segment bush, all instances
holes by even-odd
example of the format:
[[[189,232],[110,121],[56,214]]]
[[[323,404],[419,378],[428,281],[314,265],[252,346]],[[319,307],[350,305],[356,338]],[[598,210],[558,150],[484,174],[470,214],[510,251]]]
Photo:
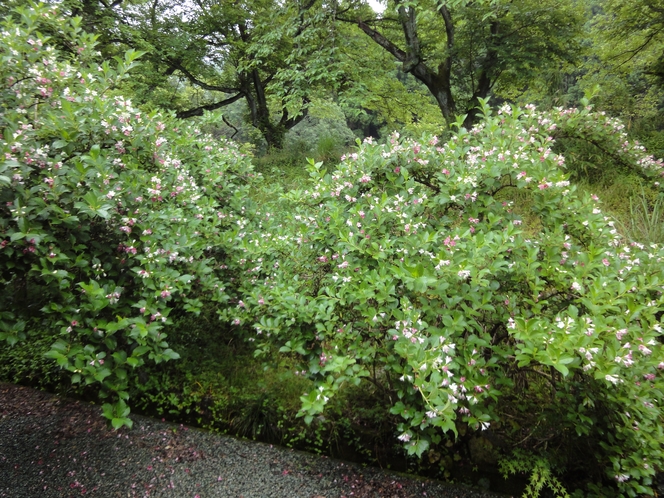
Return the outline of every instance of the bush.
[[[0,165],[0,265],[3,288],[0,299],[0,338],[12,344],[25,337],[26,328],[61,333],[47,355],[72,374],[73,383],[100,384],[102,397],[112,395],[116,402],[103,407],[115,427],[130,423],[126,406],[128,375],[147,360],[157,363],[179,357],[168,345],[163,327],[175,305],[190,313],[200,310],[202,292],[213,302],[227,302],[233,249],[244,225],[246,181],[253,175],[247,156],[233,144],[215,141],[171,117],[141,112],[115,90],[140,54],[130,50],[123,60],[98,62],[93,37],[79,30],[80,19],[62,19],[53,8],[37,5],[18,9],[3,22],[0,38],[0,98],[3,108],[0,118],[2,161]],[[55,48],[56,41],[40,33],[47,31],[58,33],[57,46],[68,47],[68,52]]]
[[[553,133],[588,135],[645,177],[658,179],[663,165],[626,140],[619,122],[593,113],[589,108],[540,113],[531,107],[524,110],[504,106],[494,117],[486,106],[484,120],[472,130],[461,129],[444,145],[431,135],[419,141],[401,140],[395,133],[386,145],[367,141],[329,174],[318,164],[311,166],[312,183],[307,191],[290,192],[291,220],[268,225],[245,240],[246,267],[255,269],[254,280],[237,309],[227,311],[228,318],[254,327],[248,338],[256,343],[258,354],[274,349],[299,357],[317,387],[302,398],[301,415],[311,422],[344,385],[370,381],[384,392],[392,414],[399,416],[398,434],[409,453],[418,455],[447,438],[489,429],[510,443],[541,456],[547,447],[556,447],[574,466],[581,461],[588,473],[598,468],[621,492],[631,496],[652,491],[652,476],[663,467],[661,409],[656,400],[661,396],[664,358],[660,320],[663,312],[661,247],[624,244],[596,197],[578,195],[563,171],[564,158],[552,152]],[[528,193],[534,234],[508,202],[498,201],[499,193],[509,189]]]

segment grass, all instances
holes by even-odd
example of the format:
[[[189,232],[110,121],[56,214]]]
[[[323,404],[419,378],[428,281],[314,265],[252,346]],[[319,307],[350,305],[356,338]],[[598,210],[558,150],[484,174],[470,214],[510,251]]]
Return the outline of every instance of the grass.
[[[602,210],[617,222],[616,227],[622,236],[627,240],[645,244],[664,244],[664,198],[652,187],[648,185],[640,178],[634,175],[615,175],[611,182],[599,182],[595,183],[583,182],[578,184],[578,190],[596,194],[602,202]]]
[[[652,202],[642,189],[641,196],[630,198],[630,209],[629,224],[625,226],[623,230],[630,239],[636,241],[649,244],[661,244],[664,240],[664,198],[661,194]]]

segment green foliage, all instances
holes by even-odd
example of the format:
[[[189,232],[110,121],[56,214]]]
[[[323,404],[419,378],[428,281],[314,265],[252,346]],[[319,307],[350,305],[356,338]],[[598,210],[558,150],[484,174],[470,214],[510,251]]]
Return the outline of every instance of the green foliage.
[[[530,478],[522,496],[524,498],[537,498],[544,489],[548,488],[552,491],[555,498],[569,498],[569,495],[559,480],[553,474],[547,459],[517,450],[516,450],[508,457],[499,459],[499,467],[506,480],[510,474],[526,473],[530,473]]]
[[[288,193],[290,219],[265,224],[244,239],[246,267],[254,276],[239,306],[222,313],[237,326],[250,325],[254,332],[246,332],[260,355],[276,350],[300,360],[317,387],[302,397],[301,417],[312,423],[346,385],[360,385],[369,380],[387,395],[391,413],[400,419],[397,429],[408,453],[420,456],[430,448],[467,430],[478,431],[497,425],[506,439],[580,447],[624,493],[633,496],[649,490],[655,470],[661,468],[662,414],[655,401],[662,389],[660,369],[664,367],[664,352],[661,347],[661,248],[623,243],[611,219],[602,214],[597,197],[579,195],[563,173],[564,158],[552,152],[553,134],[590,137],[640,175],[657,181],[663,164],[645,155],[641,147],[627,141],[619,121],[592,112],[590,108],[540,112],[503,106],[494,117],[485,105],[483,121],[471,130],[460,128],[445,145],[429,135],[419,140],[400,140],[397,133],[385,145],[367,141],[329,174],[320,164],[312,164],[309,188]],[[527,193],[534,231],[499,195],[505,190]],[[533,434],[524,439],[522,429],[531,427]],[[515,420],[513,430],[505,421]]]
[[[0,379],[11,383],[27,385],[38,388],[47,388],[58,393],[67,393],[72,391],[72,386],[70,375],[51,360],[45,357],[51,346],[58,337],[58,333],[48,333],[38,330],[29,330],[26,334],[28,340],[19,341],[10,347],[0,348]]]
[[[306,425],[301,418],[297,418],[302,392],[310,390],[313,385],[289,358],[255,358],[250,344],[235,340],[216,319],[211,307],[199,317],[185,315],[174,319],[174,323],[167,328],[172,344],[181,354],[181,359],[168,365],[148,366],[143,368],[131,390],[131,397],[136,407],[143,412],[211,430],[322,453],[348,456],[357,454],[372,457],[371,448],[383,446],[391,437],[391,427],[384,421],[389,415],[369,392],[358,389],[342,394],[324,417],[317,418],[312,425]],[[229,339],[219,340],[221,336]]]
[[[653,476],[664,469],[662,415],[662,269],[662,164],[626,135],[627,128],[657,153],[662,151],[659,11],[648,1],[608,0],[595,22],[595,68],[569,69],[579,48],[580,4],[571,2],[391,2],[379,23],[365,4],[273,2],[200,2],[185,20],[176,9],[191,6],[175,0],[148,5],[64,1],[64,7],[85,17],[65,19],[45,5],[2,10],[0,82],[0,339],[10,345],[1,354],[1,377],[109,400],[102,410],[115,428],[130,424],[128,397],[145,410],[215,429],[319,451],[345,446],[360,454],[392,444],[384,436],[396,432],[406,454],[437,461],[442,453],[487,429],[518,450],[500,460],[504,474],[531,472],[526,497],[547,489],[567,497],[557,475],[582,463],[595,482],[586,487],[592,494],[636,496],[653,492]],[[545,111],[504,106],[494,115],[479,97],[537,95],[567,85],[568,92],[549,101],[571,100],[600,79],[606,84],[597,98],[600,108],[626,117],[626,124],[586,107]],[[200,132],[239,131],[239,138],[286,148],[255,160],[267,180],[252,172],[248,150]],[[174,106],[184,117],[229,105],[226,120],[207,114],[197,126],[141,109],[119,94],[131,90],[149,108]],[[447,117],[480,103],[484,121],[472,128],[445,129],[437,108],[449,96]],[[383,144],[368,139],[354,151],[347,116],[369,136],[381,127],[403,127]],[[81,29],[85,22],[98,27],[101,43]],[[303,185],[305,157],[312,157],[309,183]],[[235,346],[237,336],[247,339],[252,351]],[[621,43],[601,42],[601,29],[607,32]],[[228,324],[214,326],[217,311]],[[133,47],[127,54],[112,39]]]
[[[573,69],[567,73],[576,75],[578,89],[596,91],[595,102],[599,108],[621,118],[632,133],[639,138],[662,130],[662,99],[664,95],[661,61],[661,56],[664,52],[664,38],[662,28],[664,24],[664,16],[657,3],[649,0],[603,0],[590,3],[592,14],[588,19],[585,45],[591,48],[582,66]],[[649,147],[652,152],[661,158],[661,153],[655,148]]]
[[[45,355],[70,372],[73,383],[100,385],[102,398],[111,395],[116,401],[103,410],[115,426],[129,423],[126,401],[131,373],[147,362],[161,363],[179,357],[168,345],[163,328],[175,304],[188,312],[199,312],[201,293],[221,304],[230,298],[225,290],[233,265],[231,255],[244,223],[246,183],[253,174],[247,156],[231,144],[221,143],[168,116],[142,113],[115,91],[141,54],[131,51],[112,62],[98,62],[93,37],[80,30],[80,18],[66,20],[44,5],[21,8],[3,22],[0,38],[0,100],[4,108],[0,120],[2,162],[0,166],[0,265],[3,290],[0,303],[3,310],[0,338],[11,344],[25,337],[24,328],[60,334]],[[72,56],[53,47],[52,40],[40,34],[41,26],[60,25],[60,42],[76,48]]]
[[[599,36],[606,42],[604,58],[621,71],[642,71],[649,75],[660,79],[660,85],[664,80],[664,68],[661,61],[661,57],[664,52],[664,12],[658,4],[650,0],[607,0],[601,3],[602,15],[597,16],[596,21]]]

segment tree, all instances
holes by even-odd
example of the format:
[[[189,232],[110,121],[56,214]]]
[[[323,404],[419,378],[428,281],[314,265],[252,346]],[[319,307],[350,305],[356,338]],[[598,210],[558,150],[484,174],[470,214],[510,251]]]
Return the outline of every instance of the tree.
[[[523,89],[546,66],[554,66],[577,55],[577,35],[583,20],[574,2],[546,0],[536,2],[529,0],[482,2],[455,2],[453,8],[446,2],[425,0],[415,1],[390,0],[386,11],[379,15],[365,6],[353,4],[337,17],[341,20],[356,24],[367,36],[401,63],[403,72],[411,74],[425,85],[435,99],[446,122],[451,123],[457,113],[467,113],[466,126],[474,121],[479,100],[489,97],[496,85],[507,84]]]
[[[146,52],[144,65],[137,80],[133,82],[139,96],[161,107],[175,110],[180,118],[200,116],[206,111],[216,110],[241,100],[246,101],[248,119],[262,134],[269,148],[282,148],[285,133],[304,118],[312,94],[327,78],[324,56],[329,39],[326,21],[330,17],[313,8],[316,0],[283,3],[275,0],[253,0],[241,2],[230,2],[219,0],[157,0],[152,2],[120,0],[109,3],[102,0],[86,0],[69,5],[72,15],[84,14],[85,26],[99,34],[106,56],[129,47]],[[315,49],[323,66],[313,64],[307,58]]]
[[[342,75],[336,86],[336,95],[346,114],[348,121],[357,125],[364,122],[364,136],[378,137],[398,129],[403,133],[411,133],[417,137],[425,130],[436,132],[440,130],[440,112],[435,100],[424,85],[410,74],[404,73],[400,65],[391,55],[376,44],[370,43],[365,34],[349,23],[341,23],[337,28],[343,40],[339,49],[338,62],[339,69]]]

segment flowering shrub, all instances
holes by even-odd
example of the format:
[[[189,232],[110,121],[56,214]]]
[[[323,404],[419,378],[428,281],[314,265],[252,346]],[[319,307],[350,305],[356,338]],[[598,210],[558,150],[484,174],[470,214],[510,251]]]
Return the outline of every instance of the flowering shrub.
[[[373,382],[386,395],[391,413],[399,417],[398,436],[410,454],[420,455],[444,436],[488,429],[535,451],[549,443],[587,437],[589,450],[610,480],[628,495],[651,492],[652,477],[662,466],[662,414],[660,406],[664,357],[661,344],[662,288],[662,249],[623,242],[595,196],[580,196],[564,174],[564,158],[552,152],[554,132],[586,133],[648,177],[658,178],[662,165],[625,140],[619,125],[585,108],[542,113],[531,107],[524,110],[505,106],[495,116],[486,108],[483,122],[471,130],[460,128],[446,144],[428,136],[419,141],[401,140],[396,132],[385,145],[367,141],[330,173],[312,164],[310,190],[290,193],[292,220],[268,225],[244,240],[247,264],[255,279],[231,316],[236,324],[251,323],[258,353],[277,347],[281,352],[299,356],[318,388],[302,397],[302,414],[310,422],[345,383]],[[517,213],[509,199],[516,194],[529,198],[529,212]]]
[[[131,424],[126,403],[129,373],[148,360],[159,363],[179,356],[168,347],[163,327],[175,305],[194,312],[201,308],[200,296],[223,302],[228,299],[222,272],[233,263],[231,254],[244,224],[245,182],[252,175],[249,159],[234,145],[217,141],[168,116],[142,113],[115,90],[139,54],[129,51],[123,61],[97,63],[93,37],[79,30],[79,20],[58,18],[57,12],[42,5],[20,9],[3,22],[0,38],[0,100],[3,106],[0,118],[0,265],[3,287],[0,309],[0,338],[12,343],[25,337],[25,329],[60,329],[61,337],[47,354],[71,372],[73,383],[101,383],[102,395],[113,395],[115,402],[104,406],[104,411],[115,427]],[[59,35],[58,46],[70,47],[71,55],[54,48],[55,42],[39,33],[50,26]]]

